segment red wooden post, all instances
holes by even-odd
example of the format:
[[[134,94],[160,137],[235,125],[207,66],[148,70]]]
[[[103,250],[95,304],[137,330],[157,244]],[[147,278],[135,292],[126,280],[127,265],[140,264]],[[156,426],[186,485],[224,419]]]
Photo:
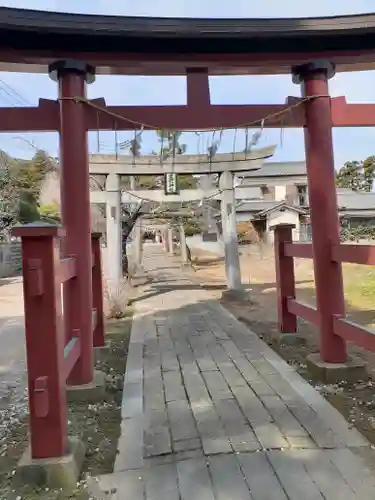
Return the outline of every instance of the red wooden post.
[[[305,133],[305,143],[312,231],[312,246],[313,246],[317,307],[320,318],[320,351],[322,359],[326,362],[338,363],[347,361],[346,342],[334,334],[333,325],[334,315],[345,315],[345,305],[341,264],[332,261],[332,247],[340,243],[340,235],[335,180],[334,158],[332,140],[332,123],[328,79],[334,75],[334,67],[331,63],[323,61],[317,61],[293,68],[293,82],[298,83],[302,82],[302,93],[304,97],[316,96],[305,103],[306,122]]]
[[[94,347],[101,347],[105,345],[104,330],[104,320],[103,297],[103,280],[102,276],[101,253],[100,243],[101,233],[92,233],[92,246],[93,260],[92,275],[93,297],[93,307],[96,312],[96,323],[94,327],[94,334],[93,343]]]
[[[210,107],[210,96],[209,77],[207,68],[187,68],[186,72],[187,96],[187,104],[189,107],[189,109],[194,108],[200,113],[206,108]]]
[[[274,240],[275,262],[276,277],[278,317],[279,329],[282,333],[295,333],[297,330],[297,320],[296,316],[288,311],[287,298],[295,298],[295,284],[294,261],[293,257],[286,256],[284,253],[284,242],[292,242],[292,230],[296,227],[292,224],[280,224],[271,228],[274,229]]]
[[[66,391],[64,372],[64,341],[61,302],[61,288],[58,276],[58,268],[60,259],[59,240],[66,233],[62,227],[34,223],[13,229],[13,235],[22,238],[22,255],[24,302],[27,356],[30,423],[31,454],[34,459],[64,456],[68,451],[67,414]]]
[[[78,61],[58,61],[50,65],[49,70],[51,78],[58,81],[59,87],[60,109],[60,145],[62,220],[67,233],[64,242],[64,256],[75,256],[77,276],[65,285],[64,296],[64,312],[68,340],[74,330],[80,337],[81,347],[81,355],[68,380],[68,384],[75,385],[91,383],[93,379],[93,364],[92,291],[91,213],[90,208],[89,174],[85,104],[81,101],[86,98],[86,82],[91,83],[94,78],[94,68]]]

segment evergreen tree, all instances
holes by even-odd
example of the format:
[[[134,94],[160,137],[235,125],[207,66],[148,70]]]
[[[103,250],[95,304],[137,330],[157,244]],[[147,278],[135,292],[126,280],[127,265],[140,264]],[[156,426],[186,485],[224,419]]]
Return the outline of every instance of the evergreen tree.
[[[375,173],[375,156],[371,156],[364,160],[363,163],[363,190],[369,192],[371,192],[373,188],[374,179]]]
[[[40,205],[38,211],[41,219],[53,223],[57,223],[61,224],[61,220],[60,209],[57,203],[53,203],[51,204],[46,204]]]
[[[5,241],[9,238],[10,230],[18,222],[19,204],[19,192],[18,192],[15,180],[12,175],[9,164],[9,157],[2,151],[0,151],[0,241]]]
[[[40,214],[38,209],[38,205],[35,195],[30,191],[25,190],[19,192],[19,203],[18,214],[17,218],[19,223],[24,224],[30,223],[40,219]]]
[[[371,156],[363,161],[352,161],[346,162],[336,174],[336,183],[338,187],[351,189],[355,191],[361,191],[370,192],[372,191],[375,173],[375,156]]]
[[[31,222],[40,219],[38,204],[41,186],[46,174],[57,167],[56,161],[49,157],[46,152],[39,149],[31,160],[24,160],[11,158],[4,152],[0,150],[0,239],[8,239],[11,228],[18,222],[25,223]]]
[[[42,150],[38,150],[30,161],[23,161],[15,163],[14,167],[17,172],[17,185],[20,190],[27,192],[33,196],[36,202],[39,202],[40,191],[42,183],[47,173],[56,169],[58,164],[50,157],[48,156],[46,152]]]

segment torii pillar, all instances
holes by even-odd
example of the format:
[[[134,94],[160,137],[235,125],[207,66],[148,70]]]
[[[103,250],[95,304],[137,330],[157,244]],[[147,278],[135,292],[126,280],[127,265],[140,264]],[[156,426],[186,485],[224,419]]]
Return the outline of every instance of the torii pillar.
[[[138,219],[135,225],[134,230],[134,234],[135,256],[135,262],[137,269],[142,265],[143,251],[143,232],[142,228],[141,221],[142,220]]]
[[[179,222],[179,236],[180,242],[181,262],[182,266],[188,266],[189,262],[188,255],[185,230],[183,222]]]
[[[311,217],[313,256],[317,307],[320,318],[319,322],[320,332],[320,350],[323,362],[330,363],[344,363],[347,359],[346,342],[334,333],[333,328],[334,315],[345,315],[345,307],[342,268],[340,263],[332,262],[332,245],[340,245],[340,227],[337,203],[332,135],[332,120],[328,81],[335,73],[335,67],[328,61],[315,61],[310,63],[293,68],[293,82],[301,84],[303,98],[311,98],[304,103],[306,116],[306,125],[304,129],[310,212]]]
[[[173,256],[174,254],[173,235],[173,229],[172,227],[168,227],[167,232],[168,247],[168,251],[169,255]]]
[[[168,242],[168,227],[167,225],[163,227],[162,232],[162,236],[163,248],[166,253],[169,251]]]
[[[225,263],[227,286],[229,292],[228,296],[240,294],[243,290],[241,279],[241,274],[239,256],[237,235],[236,222],[236,203],[234,186],[233,181],[233,173],[229,171],[224,171],[221,175],[219,181],[220,190],[222,191],[221,198],[221,208],[222,230],[225,254]]]
[[[109,174],[106,179],[106,221],[107,243],[107,264],[108,286],[114,290],[118,289],[122,278],[122,256],[123,252],[122,243],[122,228],[121,221],[122,217],[121,206],[121,198],[120,175],[116,174]]]
[[[94,81],[95,69],[91,66],[81,61],[61,60],[49,65],[49,75],[54,81],[58,82],[60,110],[60,151],[61,185],[61,204],[62,220],[67,233],[63,241],[65,256],[73,255],[76,259],[76,277],[69,288],[69,293],[64,293],[64,312],[66,336],[69,338],[74,332],[79,335],[81,346],[81,355],[68,380],[69,385],[85,385],[93,382],[94,372],[93,368],[94,364],[92,311],[93,304],[92,295],[92,261],[91,238],[91,215],[89,181],[88,147],[85,114],[85,104],[76,99],[86,99],[86,84]]]

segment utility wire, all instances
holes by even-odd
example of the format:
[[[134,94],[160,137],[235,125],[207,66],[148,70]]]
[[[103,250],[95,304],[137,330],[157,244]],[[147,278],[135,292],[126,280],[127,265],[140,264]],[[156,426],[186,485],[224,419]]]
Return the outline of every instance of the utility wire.
[[[33,104],[10,85],[0,79],[0,99],[2,98],[12,105],[28,106]],[[12,136],[12,139],[17,140],[21,140],[27,144],[31,147],[36,150],[42,149],[36,144],[34,139],[32,140],[25,139],[24,137],[17,135],[19,136]]]
[[[7,89],[7,91],[11,93],[17,99],[23,103],[21,104],[26,104],[32,106],[32,103],[11,86],[1,79],[0,80],[0,84],[3,86],[4,90]]]

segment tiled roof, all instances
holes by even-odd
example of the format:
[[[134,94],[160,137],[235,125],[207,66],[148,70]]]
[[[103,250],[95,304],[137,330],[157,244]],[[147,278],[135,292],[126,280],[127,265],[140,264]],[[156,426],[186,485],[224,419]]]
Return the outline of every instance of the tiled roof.
[[[238,213],[245,212],[254,213],[261,214],[259,215],[265,214],[274,209],[285,207],[291,210],[296,210],[302,213],[308,213],[308,211],[303,208],[288,204],[286,201],[262,201],[250,201],[239,204],[235,211]]]
[[[306,176],[306,163],[303,161],[296,161],[294,162],[268,162],[264,163],[260,169],[241,174],[241,176],[245,177],[244,183],[246,183],[246,178],[271,177],[299,176]]]
[[[241,204],[236,208],[236,212],[260,212],[267,209],[273,208],[280,204],[280,202],[278,201],[264,201],[260,200],[258,201],[252,201],[244,202]]]
[[[373,210],[375,215],[375,193],[354,192],[348,189],[338,189],[337,196],[339,209],[341,213],[350,213],[352,214],[358,211],[364,214]],[[280,204],[280,201],[271,201],[256,200],[252,201],[245,201],[237,208],[237,212],[249,212],[256,213],[273,208]]]
[[[375,193],[353,192],[355,191],[346,190],[344,191],[338,191],[338,205],[340,210],[371,210],[371,209],[375,211]]]

